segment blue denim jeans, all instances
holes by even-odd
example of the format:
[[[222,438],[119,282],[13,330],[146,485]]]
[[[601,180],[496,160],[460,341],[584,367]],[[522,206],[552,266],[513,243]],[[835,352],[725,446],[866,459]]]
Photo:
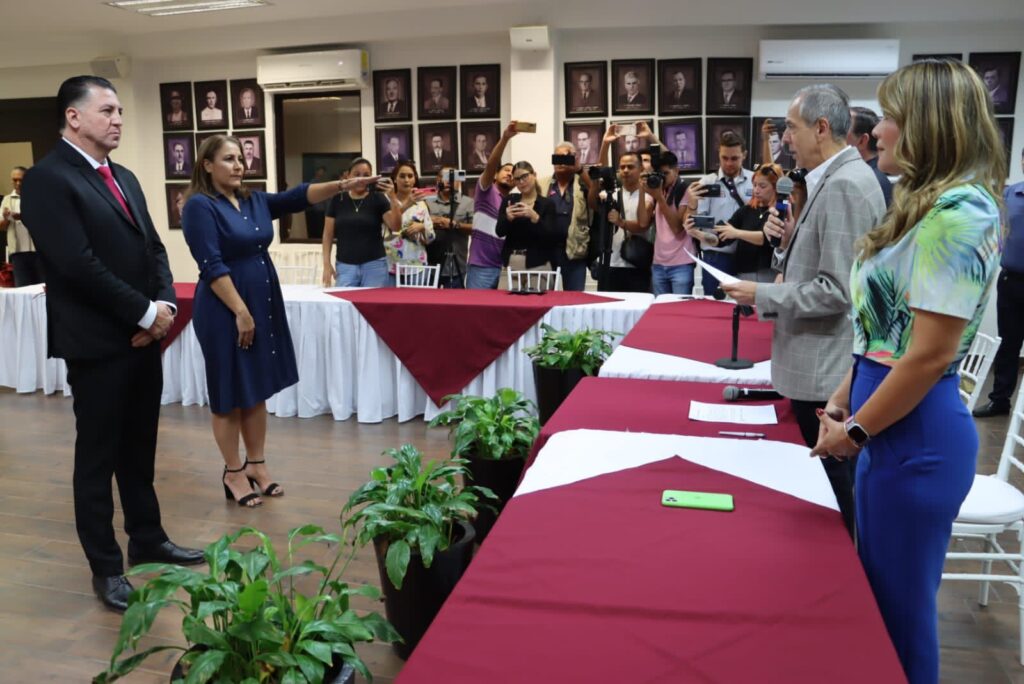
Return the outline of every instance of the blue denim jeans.
[[[734,254],[707,250],[703,251],[702,259],[707,263],[730,275],[735,275],[734,270]],[[705,296],[712,296],[719,287],[719,281],[704,270],[702,273],[702,284]]]
[[[577,259],[569,259],[562,248],[561,248],[556,266],[560,267],[563,285],[563,289],[567,291],[581,291],[585,290],[587,270],[587,262],[585,258]]]
[[[669,293],[691,295],[693,290],[695,264],[674,265],[670,266],[654,264],[652,268],[652,276],[653,292],[655,296]]]
[[[361,264],[348,264],[336,261],[336,274],[335,285],[341,287],[388,287],[388,265],[386,256],[378,259]]]
[[[502,269],[499,267],[489,267],[473,265],[469,265],[467,269],[466,284],[466,289],[495,289],[497,288]]]

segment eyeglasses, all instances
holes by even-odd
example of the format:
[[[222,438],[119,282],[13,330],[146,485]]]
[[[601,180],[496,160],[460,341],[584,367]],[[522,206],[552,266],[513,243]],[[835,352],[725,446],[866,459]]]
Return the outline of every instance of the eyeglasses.
[[[529,178],[531,174],[529,173],[525,173],[527,174],[523,174],[516,176],[513,177],[513,180],[518,183],[528,179]]]

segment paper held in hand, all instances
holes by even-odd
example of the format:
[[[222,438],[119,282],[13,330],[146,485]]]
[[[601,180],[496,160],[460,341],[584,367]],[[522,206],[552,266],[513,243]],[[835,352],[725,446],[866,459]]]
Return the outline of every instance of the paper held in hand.
[[[708,264],[693,254],[688,250],[683,250],[708,273],[718,280],[723,285],[730,285],[739,282],[739,279],[724,272]]]
[[[777,416],[773,405],[752,406],[731,404],[717,404],[694,401],[690,402],[689,419],[697,421],[757,425],[769,425],[778,424]]]

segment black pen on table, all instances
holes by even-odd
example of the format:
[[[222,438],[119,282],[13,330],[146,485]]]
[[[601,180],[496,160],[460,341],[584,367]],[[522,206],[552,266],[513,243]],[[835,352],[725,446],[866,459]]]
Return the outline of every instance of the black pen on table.
[[[762,439],[766,437],[766,433],[750,432],[726,431],[719,431],[718,434],[722,436],[746,438],[758,439]]]

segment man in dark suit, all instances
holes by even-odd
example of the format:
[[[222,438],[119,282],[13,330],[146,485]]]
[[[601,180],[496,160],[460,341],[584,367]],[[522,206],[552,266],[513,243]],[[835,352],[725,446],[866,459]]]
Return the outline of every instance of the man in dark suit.
[[[487,93],[489,86],[487,76],[482,74],[478,74],[473,78],[471,91],[467,95],[464,102],[464,112],[478,114],[488,112],[493,106],[490,101]]]
[[[252,122],[259,120],[259,109],[255,104],[256,97],[254,89],[247,87],[240,92],[239,99],[239,114],[238,119],[242,122]]]
[[[262,172],[262,160],[255,152],[255,143],[251,140],[245,140],[243,143],[243,157],[245,169],[244,173],[247,175],[255,175]]]
[[[408,111],[405,101],[400,98],[400,84],[397,78],[388,78],[384,84],[384,98],[380,105],[380,109],[383,115],[390,115],[393,117],[406,115]]]
[[[646,95],[640,91],[640,82],[636,71],[627,71],[624,76],[624,92],[618,96],[618,106],[622,108],[636,108],[641,109],[648,107],[648,101]]]
[[[114,534],[111,476],[116,477],[127,532],[129,562],[202,563],[202,552],[174,545],[163,530],[154,484],[154,465],[162,383],[160,339],[167,335],[173,321],[175,296],[166,253],[151,220],[139,182],[128,169],[110,162],[107,155],[120,145],[122,123],[120,102],[111,82],[95,76],[77,76],[62,83],[57,96],[61,139],[54,150],[25,174],[23,211],[47,274],[47,312],[49,355],[65,359],[73,392],[77,431],[73,483],[76,528],[93,574],[92,587],[102,602],[112,609],[124,611],[132,588],[123,574],[123,556]]]

